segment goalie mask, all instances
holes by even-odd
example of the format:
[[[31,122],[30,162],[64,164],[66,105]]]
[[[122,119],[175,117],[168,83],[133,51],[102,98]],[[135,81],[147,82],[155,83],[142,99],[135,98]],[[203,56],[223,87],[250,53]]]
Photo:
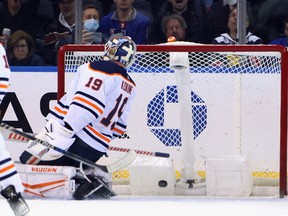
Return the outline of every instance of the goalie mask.
[[[132,41],[130,37],[123,37],[119,38],[114,38],[109,40],[105,45],[104,57],[102,58],[105,60],[112,60],[120,62],[126,67],[130,66],[134,61],[135,57],[136,50],[136,46],[134,42]]]

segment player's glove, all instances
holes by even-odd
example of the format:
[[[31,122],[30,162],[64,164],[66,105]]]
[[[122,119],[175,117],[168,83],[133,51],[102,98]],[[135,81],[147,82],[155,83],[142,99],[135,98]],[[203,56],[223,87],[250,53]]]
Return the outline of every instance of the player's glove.
[[[65,150],[71,146],[75,140],[74,136],[74,132],[66,128],[56,121],[51,119],[47,123],[44,129],[37,135],[35,137],[44,141],[48,142],[52,145]],[[54,160],[62,156],[62,154],[47,147],[41,144],[36,141],[29,141],[26,150],[21,154],[20,159],[21,163],[26,164],[37,164],[41,160],[47,161],[50,160]]]
[[[48,133],[46,133],[46,138],[48,143],[61,149],[66,150],[74,143],[75,139],[74,137],[73,139],[74,133],[75,135],[74,131],[70,130],[62,125],[57,121],[52,120],[52,131]],[[45,160],[54,160],[62,156],[63,155],[59,152],[52,149],[51,149],[40,159]]]
[[[24,164],[38,164],[41,159],[50,149],[47,147],[41,144],[36,141],[32,140],[30,140],[27,145],[26,149],[25,150],[20,156],[20,162]],[[49,121],[46,125],[44,129],[38,134],[34,137],[39,139],[47,142],[47,138],[46,134],[47,132],[51,132],[51,121]]]

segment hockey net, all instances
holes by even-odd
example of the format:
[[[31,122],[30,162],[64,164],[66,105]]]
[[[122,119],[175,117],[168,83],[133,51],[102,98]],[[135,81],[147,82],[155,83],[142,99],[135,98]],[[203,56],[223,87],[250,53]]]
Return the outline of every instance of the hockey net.
[[[141,150],[139,157],[152,157],[143,155],[145,151],[169,153],[173,161],[176,179],[181,178],[190,168],[200,178],[205,180],[206,175],[205,164],[208,158],[242,155],[247,157],[251,166],[254,185],[267,186],[275,186],[281,198],[287,194],[287,162],[287,74],[287,54],[284,48],[277,46],[220,46],[199,45],[188,43],[170,43],[157,45],[137,46],[136,60],[132,66],[128,68],[128,72],[137,85],[137,96],[129,118],[127,133],[120,139],[111,142],[111,146],[115,147]],[[104,47],[100,45],[67,45],[60,48],[58,62],[58,98],[63,95],[78,66],[86,62],[100,59],[103,52]],[[122,182],[129,184],[129,168],[113,174],[113,183]],[[116,148],[108,152],[109,156],[105,162],[111,162],[125,154]]]

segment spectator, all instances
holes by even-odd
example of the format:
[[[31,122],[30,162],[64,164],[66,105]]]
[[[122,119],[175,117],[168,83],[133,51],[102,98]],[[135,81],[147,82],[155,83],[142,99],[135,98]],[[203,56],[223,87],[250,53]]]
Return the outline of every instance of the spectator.
[[[139,12],[140,12],[149,17],[151,22],[153,21],[154,17],[152,10],[152,8],[149,2],[150,1],[144,0],[134,0],[132,4],[135,9]]]
[[[172,36],[175,37],[176,41],[187,41],[186,36],[186,31],[187,27],[186,23],[184,19],[181,15],[176,14],[172,14],[172,15],[164,17],[161,24],[162,30],[164,33],[166,38],[165,41],[161,41],[164,43],[166,43],[168,38]]]
[[[0,12],[0,30],[2,33],[3,29],[3,28],[7,28],[11,29],[11,33],[13,33],[18,30],[21,30],[25,31],[34,37],[36,36],[36,32],[38,31],[38,25],[36,25],[37,21],[36,15],[39,5],[40,0],[28,0],[24,2],[21,0],[5,0],[3,3],[3,7],[1,11]]]
[[[11,67],[12,66],[44,66],[46,65],[44,61],[41,56],[40,56],[35,53],[35,48],[34,41],[31,35],[21,30],[17,30],[19,31],[14,32],[9,39],[7,45],[7,51],[8,61]]]
[[[75,26],[75,0],[56,0],[58,4],[60,11],[59,18],[55,19],[54,23],[47,28],[47,33],[44,40],[42,43],[41,55],[44,56],[45,62],[50,65],[56,65],[57,61],[57,52],[59,48],[63,45],[68,44],[74,44]],[[83,5],[83,10],[85,10],[87,14],[83,15],[83,20],[86,16],[85,20],[89,17],[94,17],[93,20],[91,19],[88,21],[87,26],[99,25],[99,21],[102,13],[102,9],[100,3],[97,1],[86,0],[87,5]],[[83,39],[82,43],[101,43],[101,34],[95,33],[96,31],[95,26],[93,32],[83,31],[82,39]]]
[[[166,3],[167,0],[148,0],[146,1],[150,2],[150,4],[152,12],[153,17],[156,17],[157,16],[159,12],[159,8],[161,8],[164,3]]]
[[[269,44],[273,44],[280,45],[287,47],[288,45],[288,17],[287,17],[284,22],[284,35],[281,37],[271,41]]]
[[[107,15],[110,11],[112,6],[114,5],[114,1],[113,3],[114,0],[99,0],[103,9],[103,16]]]
[[[153,17],[152,8],[149,2],[150,1],[144,0],[135,0],[133,1],[132,2],[132,7],[134,8],[139,12],[140,12],[146,16],[148,16],[152,22],[154,17],[154,15]],[[113,4],[110,10],[110,12],[112,12],[116,10],[116,6],[117,5]]]
[[[102,32],[103,36],[106,42],[113,34],[121,33],[125,36],[129,36],[137,44],[147,44],[148,42],[147,36],[148,32],[148,28],[150,27],[151,23],[150,19],[146,16],[132,7],[133,0],[114,0],[116,6],[116,10],[103,17],[100,22],[99,32]]]
[[[237,9],[235,6],[230,12],[230,14],[228,20],[228,29],[227,33],[223,33],[219,36],[215,38],[212,42],[212,44],[236,44],[237,42]],[[254,35],[250,32],[248,30],[246,37],[246,44],[263,44],[263,43],[262,39]],[[248,29],[249,24],[248,15],[247,17],[247,21],[246,25]]]
[[[214,0],[207,13],[207,17],[205,31],[205,43],[206,43],[210,44],[213,39],[217,37],[222,33],[227,31],[227,25],[228,19],[230,12],[231,9],[235,7],[235,5],[230,5],[228,4],[224,5],[223,0]]]
[[[283,26],[282,24],[285,19],[287,15],[288,7],[288,0],[247,0],[247,4],[248,12],[250,20],[250,27],[256,35],[263,39],[264,43],[266,44],[275,39],[279,37],[279,34],[283,33]]]
[[[83,7],[85,7],[87,5],[93,5],[96,9],[97,7],[98,14],[99,12],[99,18],[103,16],[103,10],[102,3],[98,0],[83,0]]]
[[[44,59],[47,65],[56,65],[57,59],[57,49],[59,48],[59,44],[65,44],[74,42],[74,38],[75,16],[75,0],[54,0],[53,2],[58,4],[58,6],[60,13],[57,19],[46,28],[46,34],[43,40],[37,42],[39,47],[41,55]]]
[[[213,3],[213,0],[202,0],[207,12],[208,12],[210,8]]]
[[[206,16],[206,10],[202,0],[169,0],[164,3],[160,9],[158,15],[154,19],[149,36],[151,43],[160,43],[165,40],[165,36],[161,30],[161,22],[164,16],[167,16],[176,13],[183,17],[188,27],[186,31],[186,35],[187,41],[190,41],[199,43],[203,43],[205,22]]]
[[[47,33],[47,29],[55,20],[57,16],[58,18],[59,13],[56,15],[54,12],[54,8],[53,10],[54,4],[50,1],[52,0],[40,0],[39,8],[38,8],[36,16],[37,16],[36,18],[37,20],[35,26],[36,24],[38,29],[37,31],[36,40],[39,39],[43,39],[44,35]]]
[[[59,18],[52,24],[48,30],[50,33],[46,35],[45,42],[49,44],[51,43],[55,43],[63,38],[68,39],[68,38],[72,41],[73,32],[75,27],[75,0],[58,0],[58,3],[60,11]]]
[[[93,5],[97,8],[99,12],[101,17],[102,17],[104,12],[103,13],[103,9],[102,4],[100,0],[82,0],[82,4],[83,8],[84,6],[89,4]],[[59,5],[60,0],[49,0],[49,1],[53,6],[53,10],[56,17],[58,17],[61,12]],[[76,5],[78,5],[78,2],[76,2]],[[44,0],[42,1],[46,1],[48,0]],[[112,1],[113,3],[113,0]]]
[[[91,43],[95,44],[99,43],[98,44],[103,42],[102,37],[102,33],[100,32],[95,32],[98,30],[99,26],[100,17],[100,13],[99,9],[95,6],[91,4],[87,4],[89,5],[85,5],[83,9],[83,28],[84,26],[82,33],[82,43],[85,44]]]

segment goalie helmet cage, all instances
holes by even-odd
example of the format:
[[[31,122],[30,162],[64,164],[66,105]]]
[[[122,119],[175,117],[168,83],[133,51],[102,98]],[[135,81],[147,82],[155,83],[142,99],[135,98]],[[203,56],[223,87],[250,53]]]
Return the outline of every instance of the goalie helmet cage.
[[[137,45],[136,61],[128,68],[128,72],[137,84],[137,95],[129,119],[126,138],[115,140],[112,145],[131,148],[170,153],[175,164],[176,178],[184,176],[193,178],[195,174],[205,179],[205,160],[210,157],[236,155],[245,155],[250,159],[255,184],[268,184],[272,181],[279,189],[279,195],[282,199],[287,193],[287,84],[288,60],[286,48],[280,46],[268,45],[200,45],[192,43],[173,42],[175,43],[152,45]],[[100,59],[104,49],[104,45],[78,45],[74,44],[61,47],[58,53],[58,99],[64,94],[67,84],[71,80],[79,65],[89,61]],[[118,172],[113,178],[120,178]],[[120,175],[128,176],[127,171]]]

